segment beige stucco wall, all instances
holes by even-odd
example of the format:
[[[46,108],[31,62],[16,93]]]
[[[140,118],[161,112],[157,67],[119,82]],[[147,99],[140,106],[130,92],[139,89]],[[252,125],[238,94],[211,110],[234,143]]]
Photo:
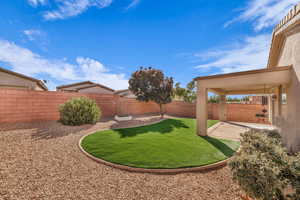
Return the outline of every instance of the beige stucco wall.
[[[0,87],[3,88],[7,88],[22,89],[39,90],[43,90],[36,82],[26,79],[19,77],[5,72],[1,72],[0,70]]]
[[[281,116],[277,116],[276,123],[280,130],[284,139],[284,141],[288,148],[292,151],[300,151],[300,90],[300,29],[298,28],[292,31],[295,33],[290,32],[286,39],[284,43],[284,47],[281,53],[279,61],[277,66],[293,65],[293,69],[291,71],[291,83],[287,87],[287,104],[285,109],[285,113]]]
[[[88,86],[93,85],[89,83],[85,83],[87,84],[82,84],[74,86],[67,87],[67,88],[58,89],[58,91],[67,90],[76,90],[76,89]]]
[[[136,98],[136,96],[130,91],[125,91],[118,94],[120,95],[120,96],[128,98]]]
[[[81,89],[77,92],[82,93],[88,93],[103,94],[112,94],[115,92],[99,87],[96,86],[94,87],[89,88]]]

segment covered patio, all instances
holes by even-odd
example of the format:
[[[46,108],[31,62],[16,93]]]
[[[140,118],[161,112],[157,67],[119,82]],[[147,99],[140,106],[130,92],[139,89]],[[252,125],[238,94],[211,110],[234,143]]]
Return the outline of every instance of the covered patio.
[[[282,95],[284,90],[290,82],[290,71],[293,66],[284,66],[282,67],[270,68],[225,74],[202,77],[196,78],[197,84],[197,104],[196,108],[197,126],[197,134],[201,136],[207,136],[207,130],[208,110],[207,106],[208,102],[208,92],[214,93],[220,96],[219,111],[219,120],[223,121],[227,121],[226,104],[226,95],[240,95],[259,94],[268,95],[269,101],[267,112],[270,123],[274,124],[275,119],[283,115],[282,108]]]

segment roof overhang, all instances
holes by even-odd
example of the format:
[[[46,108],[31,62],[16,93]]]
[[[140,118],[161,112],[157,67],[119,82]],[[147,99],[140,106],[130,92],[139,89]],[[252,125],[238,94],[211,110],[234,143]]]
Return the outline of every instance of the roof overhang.
[[[284,67],[268,68],[265,69],[240,72],[202,77],[199,77],[195,79],[197,82],[199,87],[207,88],[210,91],[217,94],[231,95],[244,94],[269,94],[274,92],[273,88],[280,85],[286,85],[290,83],[290,72],[291,66]]]

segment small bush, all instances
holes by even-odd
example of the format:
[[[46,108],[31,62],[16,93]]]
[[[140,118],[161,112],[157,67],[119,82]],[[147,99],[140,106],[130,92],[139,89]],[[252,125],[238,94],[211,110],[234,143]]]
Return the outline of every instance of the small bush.
[[[299,192],[300,175],[299,156],[294,156],[288,155],[286,149],[282,147],[280,135],[273,131],[265,131],[261,132],[253,130],[242,134],[241,149],[231,161],[229,164],[232,170],[234,180],[236,180],[249,197],[261,200],[278,200],[289,199],[298,200],[300,199]],[[294,188],[287,193],[285,192],[287,188]]]
[[[65,125],[70,125],[74,126],[86,124],[93,124],[97,122],[100,119],[101,115],[101,111],[100,109],[94,101],[88,98],[84,97],[79,97],[81,98],[76,98],[72,99],[61,105],[59,109],[60,115],[60,121]]]

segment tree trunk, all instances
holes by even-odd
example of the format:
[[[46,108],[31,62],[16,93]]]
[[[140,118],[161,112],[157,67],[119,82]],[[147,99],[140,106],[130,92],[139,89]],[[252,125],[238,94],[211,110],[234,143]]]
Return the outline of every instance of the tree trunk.
[[[164,112],[163,114],[162,104],[159,104],[160,110],[161,119],[162,118],[164,118]]]

